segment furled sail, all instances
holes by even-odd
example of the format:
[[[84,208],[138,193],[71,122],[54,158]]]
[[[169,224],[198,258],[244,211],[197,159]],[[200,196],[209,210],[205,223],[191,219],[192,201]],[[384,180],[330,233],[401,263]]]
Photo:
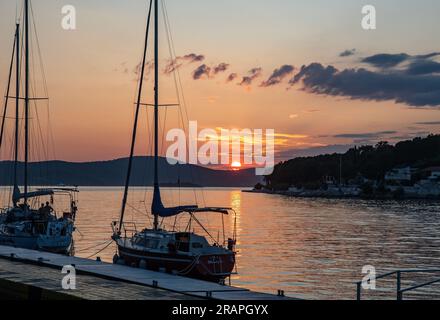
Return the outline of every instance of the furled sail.
[[[27,198],[34,198],[42,196],[54,195],[54,190],[50,189],[40,190],[33,192],[21,193],[19,189],[17,188],[18,189],[14,189],[13,198],[14,205],[22,199]]]
[[[172,217],[180,214],[186,212],[190,212],[198,209],[198,206],[195,205],[191,206],[182,206],[169,208],[165,208],[163,204],[161,198],[160,189],[157,185],[154,189],[154,193],[152,205],[152,210],[151,210],[153,215],[165,218],[168,217]]]

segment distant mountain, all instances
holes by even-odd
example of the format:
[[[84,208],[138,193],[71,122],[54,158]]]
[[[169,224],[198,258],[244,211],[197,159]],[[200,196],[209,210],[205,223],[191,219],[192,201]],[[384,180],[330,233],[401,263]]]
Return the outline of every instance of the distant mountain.
[[[128,163],[128,158],[98,162],[76,163],[57,161],[30,163],[29,168],[31,185],[106,186],[124,186]],[[250,187],[261,181],[261,177],[256,176],[254,169],[235,171],[214,170],[194,165],[169,165],[165,158],[160,158],[160,182],[166,186],[180,186],[224,187]],[[131,186],[151,186],[153,182],[153,171],[154,159],[150,157],[136,157],[134,161],[131,182]],[[13,168],[13,162],[4,160],[0,165],[0,185],[11,185]],[[23,163],[19,163],[19,181],[23,182]]]

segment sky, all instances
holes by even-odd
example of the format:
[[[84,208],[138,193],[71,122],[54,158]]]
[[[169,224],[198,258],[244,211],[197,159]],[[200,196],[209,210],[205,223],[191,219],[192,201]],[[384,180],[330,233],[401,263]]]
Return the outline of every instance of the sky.
[[[440,62],[438,37],[440,2],[433,0],[408,1],[404,0],[363,1],[357,0],[221,0],[166,0],[175,51],[190,120],[197,120],[200,128],[276,129],[277,137],[277,160],[286,159],[299,155],[343,150],[353,145],[372,144],[384,140],[395,142],[440,131]],[[32,0],[33,8],[50,100],[51,122],[55,153],[48,157],[70,161],[109,160],[128,156],[137,84],[136,67],[141,59],[147,12],[147,0]],[[15,25],[17,0],[0,1],[0,90],[5,91]],[[163,26],[161,21],[161,94],[161,102],[176,103],[173,76],[164,73],[170,57]],[[366,4],[375,5],[377,12],[377,30],[362,30],[362,8]],[[61,7],[72,4],[76,9],[77,30],[63,31]],[[145,110],[142,116],[138,155],[150,150]],[[147,75],[146,89],[143,98],[144,102],[152,102],[151,75]],[[42,94],[38,64],[34,64],[37,95]],[[168,127],[177,124],[177,117],[172,121],[171,109]]]

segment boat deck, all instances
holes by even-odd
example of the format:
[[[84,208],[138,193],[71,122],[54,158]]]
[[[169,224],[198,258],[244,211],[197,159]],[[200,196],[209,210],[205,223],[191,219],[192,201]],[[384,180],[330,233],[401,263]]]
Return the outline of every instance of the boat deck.
[[[120,299],[136,300],[141,299],[145,300],[162,299],[190,299],[205,298],[221,300],[285,300],[290,298],[255,292],[242,288],[217,284],[143,269],[139,269],[81,258],[71,257],[24,249],[4,246],[0,246],[0,279],[26,284],[46,291],[67,294],[70,298],[97,299],[109,300]],[[61,272],[62,267],[69,265],[75,266],[77,274],[77,290],[61,291],[61,280],[64,276]],[[120,287],[124,288],[125,295],[120,294]],[[117,286],[118,297],[114,293]]]

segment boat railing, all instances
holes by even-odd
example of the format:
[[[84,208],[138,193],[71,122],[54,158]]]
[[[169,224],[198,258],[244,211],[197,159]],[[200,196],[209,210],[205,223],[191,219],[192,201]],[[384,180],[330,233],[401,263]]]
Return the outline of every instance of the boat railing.
[[[124,222],[122,226],[122,233],[125,237],[126,239],[129,235],[129,237],[133,237],[137,232],[138,234],[136,223],[134,222]]]
[[[403,279],[403,275],[408,274],[433,274],[440,273],[440,269],[403,269],[390,272],[374,277],[375,280],[387,279],[395,277],[396,283],[395,294],[396,292],[396,299],[399,301],[403,300],[404,294],[419,289],[428,287],[438,283],[440,283],[440,278],[436,278],[432,280],[404,288],[402,283]],[[357,299],[359,302],[362,298],[362,292],[364,281],[356,282],[357,292]]]

